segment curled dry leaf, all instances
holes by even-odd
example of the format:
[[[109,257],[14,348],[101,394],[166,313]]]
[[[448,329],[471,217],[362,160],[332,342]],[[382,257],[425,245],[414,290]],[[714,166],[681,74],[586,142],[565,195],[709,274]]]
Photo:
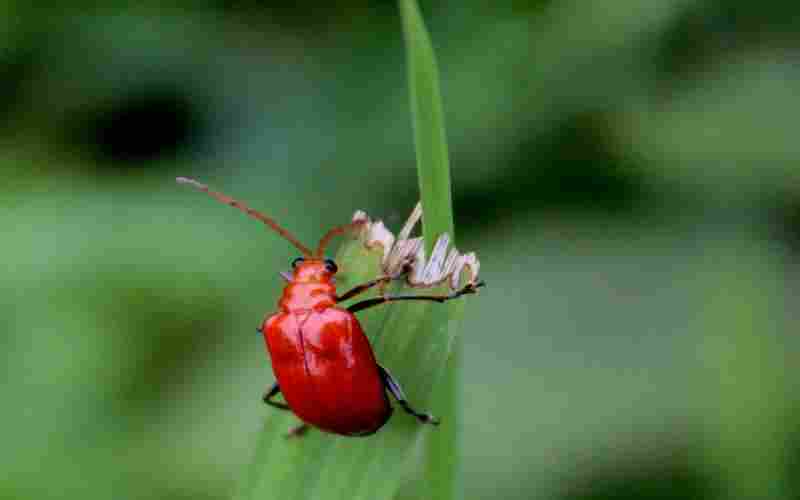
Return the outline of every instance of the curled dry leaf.
[[[406,281],[411,287],[426,288],[437,286],[446,282],[451,290],[458,290],[468,285],[477,285],[480,264],[474,252],[462,254],[454,247],[450,248],[450,240],[448,234],[443,234],[437,239],[430,257],[426,259],[423,239],[419,237],[410,238],[410,234],[422,216],[422,207],[419,202],[396,237],[380,220],[373,221],[364,211],[357,211],[352,218],[353,222],[359,224],[358,237],[368,249],[382,248],[383,254],[381,264],[382,272],[388,276],[398,276],[406,272]]]

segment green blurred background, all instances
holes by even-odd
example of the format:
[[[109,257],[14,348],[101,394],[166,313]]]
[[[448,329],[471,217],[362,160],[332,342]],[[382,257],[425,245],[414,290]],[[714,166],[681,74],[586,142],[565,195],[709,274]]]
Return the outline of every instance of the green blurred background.
[[[800,142],[795,124],[800,113],[800,3],[788,1],[617,0],[608,2],[454,0],[421,3],[439,55],[452,158],[458,247],[479,252],[488,289],[469,300],[465,325],[464,467],[467,499],[800,498],[800,408],[795,378],[800,260]],[[127,2],[79,2],[47,9],[16,1],[0,2],[0,250],[2,409],[0,424],[0,498],[225,499],[250,456],[261,421],[268,412],[258,397],[272,377],[256,325],[275,303],[293,249],[246,218],[173,183],[175,175],[192,175],[273,215],[307,242],[361,208],[397,227],[418,196],[399,18],[393,1],[305,2],[298,7],[270,7],[261,2],[180,2],[168,9],[146,0],[131,8]]]

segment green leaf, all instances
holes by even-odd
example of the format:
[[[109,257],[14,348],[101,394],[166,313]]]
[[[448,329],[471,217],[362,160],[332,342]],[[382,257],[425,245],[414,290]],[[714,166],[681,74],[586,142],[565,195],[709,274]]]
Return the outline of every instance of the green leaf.
[[[388,424],[375,435],[364,438],[340,437],[313,430],[300,439],[285,439],[285,432],[298,422],[291,414],[264,407],[264,425],[257,443],[253,462],[245,472],[236,499],[389,499],[394,497],[447,499],[461,496],[459,429],[460,346],[456,340],[463,305],[460,300],[445,304],[410,302],[378,307],[359,313],[359,318],[381,364],[387,367],[402,384],[411,404],[421,411],[430,411],[443,420],[440,427],[421,425],[397,406]],[[435,238],[444,233],[453,234],[449,170],[435,58],[423,21],[414,1],[400,0],[407,49],[413,124],[423,210],[423,233],[429,254]],[[349,240],[343,244],[337,256],[339,266],[338,287],[342,291],[380,275],[381,248],[367,248],[360,240]],[[387,290],[395,294],[403,289],[399,284]]]
[[[429,256],[434,243],[441,234],[448,233],[451,238],[451,244],[455,245],[449,159],[436,58],[430,38],[415,0],[400,0],[408,64],[408,75],[418,173],[423,211],[423,231],[426,252]],[[452,341],[445,375],[435,394],[444,414],[449,417],[447,425],[426,441],[423,481],[418,483],[415,496],[419,498],[463,498],[463,485],[461,474],[461,392],[462,388],[461,341],[457,334],[463,312],[463,301],[447,304],[440,321],[447,321],[449,330],[441,333]]]
[[[453,236],[453,224],[449,162],[436,60],[431,42],[415,0],[400,0],[407,54],[409,86],[419,182],[424,215],[423,224],[423,232],[426,242],[426,251],[429,256],[433,244],[440,234],[447,233]]]

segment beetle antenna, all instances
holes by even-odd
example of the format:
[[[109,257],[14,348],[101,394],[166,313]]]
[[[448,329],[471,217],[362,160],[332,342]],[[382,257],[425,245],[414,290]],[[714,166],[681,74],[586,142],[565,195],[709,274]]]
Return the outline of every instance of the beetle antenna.
[[[261,221],[279,234],[285,239],[302,252],[305,257],[311,257],[312,253],[310,249],[299,242],[296,238],[270,218],[263,214],[255,210],[248,207],[243,203],[227,196],[221,193],[210,190],[207,186],[191,178],[181,177],[177,177],[176,182],[180,184],[186,184],[191,186],[198,190],[206,193],[220,202],[238,209],[255,219]]]
[[[324,258],[324,253],[325,249],[334,237],[345,234],[349,231],[357,229],[365,224],[367,222],[362,220],[363,221],[358,221],[348,224],[334,227],[330,230],[322,237],[316,250],[315,257],[320,259]]]

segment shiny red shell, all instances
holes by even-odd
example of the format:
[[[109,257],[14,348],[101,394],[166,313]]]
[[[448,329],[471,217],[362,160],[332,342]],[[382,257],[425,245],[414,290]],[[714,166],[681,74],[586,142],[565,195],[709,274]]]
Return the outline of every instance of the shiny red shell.
[[[308,259],[297,266],[279,302],[279,311],[265,319],[262,327],[274,374],[289,407],[303,421],[327,432],[345,435],[366,435],[374,433],[386,423],[392,411],[371,346],[354,314],[336,306],[336,289],[332,282],[333,274],[321,260]]]

